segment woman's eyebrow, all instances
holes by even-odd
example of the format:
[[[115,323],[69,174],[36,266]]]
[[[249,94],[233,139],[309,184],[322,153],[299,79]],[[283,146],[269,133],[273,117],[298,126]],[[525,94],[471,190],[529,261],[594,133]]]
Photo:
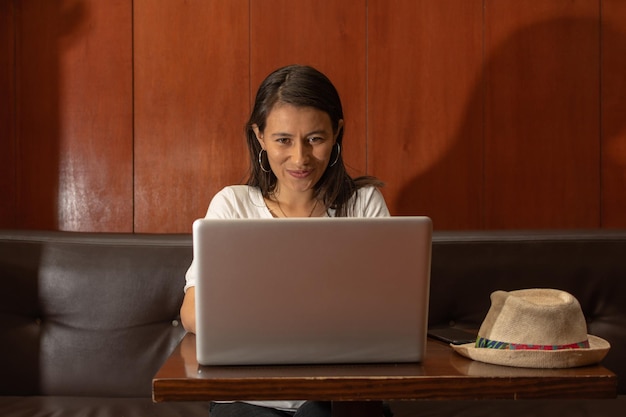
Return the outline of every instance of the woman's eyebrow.
[[[317,130],[316,130],[309,132],[306,136],[316,135],[319,134],[325,134],[328,132],[324,129],[319,129]]]
[[[282,132],[275,132],[271,134],[271,136],[276,137],[292,137],[293,135],[292,133]],[[303,136],[307,137],[312,135],[321,134],[325,134],[328,132],[324,129],[318,129],[310,132]]]

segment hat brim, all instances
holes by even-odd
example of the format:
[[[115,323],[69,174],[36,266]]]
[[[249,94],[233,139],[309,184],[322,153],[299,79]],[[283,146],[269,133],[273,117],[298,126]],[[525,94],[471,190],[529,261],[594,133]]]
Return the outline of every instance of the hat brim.
[[[609,342],[597,336],[588,335],[590,347],[582,349],[571,349],[550,351],[542,350],[510,350],[483,348],[476,348],[474,343],[458,345],[451,345],[455,352],[470,359],[482,362],[500,365],[517,367],[538,368],[570,368],[594,364],[600,362],[606,355],[610,348]]]

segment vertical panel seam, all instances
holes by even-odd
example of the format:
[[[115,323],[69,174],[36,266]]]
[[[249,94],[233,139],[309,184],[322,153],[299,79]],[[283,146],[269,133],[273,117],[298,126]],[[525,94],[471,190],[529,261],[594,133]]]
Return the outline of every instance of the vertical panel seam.
[[[370,137],[369,132],[369,0],[365,0],[364,6],[365,8],[365,66],[364,70],[365,72],[365,142],[365,175],[371,175],[370,171],[369,160]]]
[[[482,94],[481,103],[482,103],[481,114],[481,145],[482,149],[481,172],[482,185],[480,215],[481,228],[485,229],[487,225],[487,206],[486,202],[487,196],[486,159],[486,111],[487,89],[486,55],[486,9],[487,7],[486,0],[482,0],[482,12],[481,17],[482,21],[481,28],[481,70],[480,74]]]
[[[251,19],[252,9],[252,0],[248,0],[248,93],[247,97],[248,105],[248,114],[251,114],[253,105],[253,98],[252,73],[252,29],[251,25],[252,17]]]
[[[135,124],[136,119],[135,98],[135,13],[134,0],[131,0],[131,149],[132,154],[131,163],[131,175],[132,179],[131,184],[131,201],[132,205],[131,218],[132,223],[131,228],[132,233],[136,233],[136,213],[137,209],[136,205],[137,201],[136,196],[136,143],[135,139],[136,135]]]
[[[22,161],[20,149],[20,136],[18,131],[19,127],[18,100],[19,88],[18,81],[18,67],[19,29],[18,27],[20,23],[18,15],[21,11],[18,5],[18,0],[16,0],[11,3],[11,13],[13,21],[13,55],[12,94],[13,94],[11,106],[12,114],[9,115],[11,125],[11,139],[13,142],[13,156],[14,164],[12,164],[14,188],[15,192],[12,201],[13,205],[11,213],[11,223],[17,227],[23,227],[23,224],[18,223],[18,210],[21,192],[20,183],[20,165]]]
[[[603,150],[604,139],[603,130],[603,75],[603,28],[602,24],[603,10],[603,5],[602,0],[598,0],[598,5],[598,115],[599,121],[598,130],[598,139],[599,145],[598,152],[598,179],[599,183],[598,204],[598,227],[603,229],[604,223],[604,218],[603,214],[604,210],[604,201],[603,197],[604,193],[603,182]]]

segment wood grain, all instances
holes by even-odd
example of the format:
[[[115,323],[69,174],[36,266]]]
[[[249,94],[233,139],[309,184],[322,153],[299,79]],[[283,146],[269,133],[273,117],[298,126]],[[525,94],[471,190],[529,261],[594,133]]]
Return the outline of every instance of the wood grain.
[[[64,26],[57,5],[51,2],[37,2],[29,1],[17,5],[16,22],[16,60],[15,65],[16,111],[17,147],[15,155],[17,188],[16,193],[17,214],[16,227],[31,228],[54,229],[59,228],[58,209],[60,128],[58,119],[61,111],[59,103],[59,82],[60,72],[58,60],[59,34]]]
[[[428,215],[432,217],[435,229],[481,228],[482,189],[482,96],[480,74],[482,59],[482,1],[471,0],[421,1],[410,0],[391,2],[380,0],[368,3],[368,171],[388,183],[383,192],[393,215]]]
[[[189,232],[194,219],[204,216],[211,197],[224,186],[246,181],[247,161],[243,130],[257,86],[272,69],[295,62],[313,65],[327,74],[336,85],[343,100],[346,123],[344,155],[352,175],[373,174],[388,183],[383,192],[393,215],[424,214],[433,217],[435,229],[557,229],[626,227],[626,132],[623,107],[626,66],[626,4],[620,0],[587,1],[557,0],[396,0],[303,1],[271,0],[191,0],[184,2],[157,0],[66,1],[10,0],[0,4],[0,93],[7,98],[0,106],[0,227],[86,231]]]
[[[597,2],[573,2],[569,0],[555,0],[539,3],[527,0],[490,0],[486,2],[485,35],[485,184],[485,227],[489,229],[514,228],[591,228],[600,226],[600,169],[600,144],[599,11]]]
[[[134,2],[135,30],[134,68],[135,90],[134,110],[135,138],[134,152],[135,158],[135,232],[190,232],[193,220],[204,216],[212,196],[224,186],[242,182],[246,178],[247,162],[243,130],[249,109],[248,2],[244,0],[225,1],[215,0],[198,0],[181,3],[164,0],[139,0]]]
[[[625,107],[626,85],[626,30],[624,30],[626,19],[626,2],[618,0],[602,0],[602,77],[601,81],[602,89],[601,149],[602,177],[601,197],[602,215],[601,226],[609,228],[626,228],[626,161],[626,111]]]
[[[15,122],[15,102],[16,98],[15,71],[15,9],[13,2],[3,1],[0,5],[0,56],[4,58],[0,60],[0,97],[4,98],[0,103],[0,197],[0,228],[11,228],[16,224],[17,214],[17,202],[16,198],[17,190],[17,179],[16,175],[17,167],[16,153],[17,149]]]
[[[18,227],[83,231],[132,231],[132,82],[131,78],[132,46],[131,30],[132,14],[129,0],[116,0],[105,3],[92,0],[67,4],[57,2],[35,1],[18,2],[17,27],[18,46],[16,67],[17,111],[17,185]]]

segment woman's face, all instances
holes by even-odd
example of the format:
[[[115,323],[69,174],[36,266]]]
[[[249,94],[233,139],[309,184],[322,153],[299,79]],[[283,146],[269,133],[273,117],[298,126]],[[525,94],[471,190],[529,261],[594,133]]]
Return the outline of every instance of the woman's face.
[[[266,151],[270,166],[277,179],[277,192],[310,192],[322,176],[330,162],[331,154],[338,135],[343,126],[343,120],[339,121],[337,132],[333,132],[330,118],[327,113],[312,107],[297,107],[289,104],[277,103],[267,117],[265,131],[259,132],[257,125],[253,126],[254,132],[262,147]]]

